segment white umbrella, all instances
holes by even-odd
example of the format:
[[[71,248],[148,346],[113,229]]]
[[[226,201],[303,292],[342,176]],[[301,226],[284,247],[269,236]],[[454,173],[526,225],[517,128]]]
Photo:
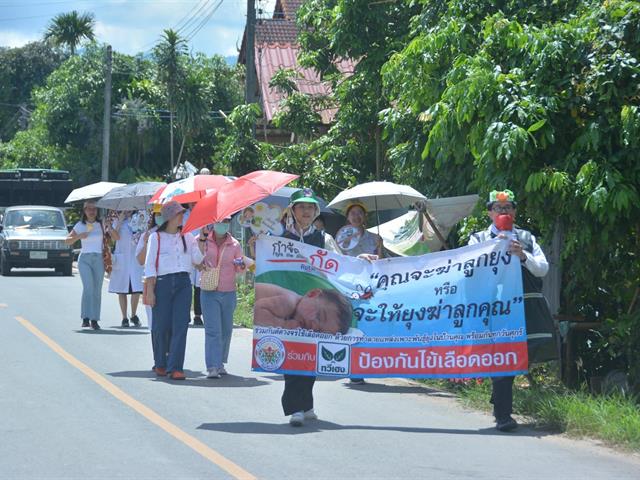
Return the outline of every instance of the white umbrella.
[[[114,188],[125,185],[124,183],[104,182],[98,182],[86,186],[74,189],[67,198],[64,203],[70,203],[93,199],[101,198]]]
[[[145,210],[148,206],[148,202],[157,191],[162,187],[166,185],[164,182],[138,182],[121,186],[112,189],[97,202],[97,207],[113,210],[124,211]]]
[[[375,211],[408,208],[418,201],[423,201],[427,198],[416,190],[409,186],[397,184],[390,182],[379,182],[377,181],[361,184],[346,190],[337,195],[328,205],[329,208],[344,211],[349,204],[353,202],[360,202],[366,207],[367,211]]]

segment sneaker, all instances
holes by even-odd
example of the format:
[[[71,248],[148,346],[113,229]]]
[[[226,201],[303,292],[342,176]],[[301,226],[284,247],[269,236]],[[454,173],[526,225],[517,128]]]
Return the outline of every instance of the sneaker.
[[[87,328],[91,326],[88,318],[84,318],[82,322],[82,328]]]
[[[221,375],[227,375],[228,373],[225,368],[224,366],[223,366],[218,369],[218,373]]]
[[[153,371],[155,372],[157,376],[162,377],[167,376],[167,373],[166,368],[158,367],[153,367]]]
[[[350,378],[350,383],[354,385],[363,385],[365,384],[365,380],[362,378]]]
[[[133,315],[130,320],[134,327],[140,327],[141,323],[137,315]]]
[[[204,324],[202,320],[201,316],[195,316],[193,321],[193,325],[196,326],[203,326]]]
[[[214,379],[220,378],[221,376],[218,368],[212,367],[207,370],[207,378]]]
[[[91,320],[90,322],[92,330],[100,330],[100,325],[99,327],[98,321],[94,320]]]
[[[507,418],[497,420],[496,425],[496,429],[503,432],[507,432],[515,430],[518,426],[517,422],[511,416],[505,417]]]
[[[305,412],[301,411],[299,411],[291,415],[289,422],[291,426],[293,426],[298,427],[303,426],[305,418]]]
[[[173,380],[185,380],[186,378],[186,377],[184,373],[180,371],[175,371],[170,374],[170,378]]]
[[[121,327],[126,328],[130,327],[129,326],[129,320],[127,318],[123,318],[121,325]]]
[[[304,412],[304,419],[307,420],[317,420],[318,418],[317,414],[315,413],[313,408]]]

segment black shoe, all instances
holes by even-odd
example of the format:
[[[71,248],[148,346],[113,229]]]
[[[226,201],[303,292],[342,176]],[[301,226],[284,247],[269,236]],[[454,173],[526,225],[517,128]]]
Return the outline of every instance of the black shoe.
[[[88,318],[84,318],[82,322],[82,328],[86,328],[90,327],[90,322]]]
[[[99,327],[98,321],[94,320],[91,320],[91,328],[94,330],[100,330],[100,325]]]
[[[123,318],[121,325],[121,327],[126,328],[130,327],[129,326],[129,320],[127,318]]]
[[[363,385],[366,383],[364,379],[362,378],[350,378],[350,383],[354,385]]]
[[[503,432],[507,432],[515,430],[518,427],[518,423],[510,416],[503,419],[497,420],[496,425],[496,429]]]
[[[195,316],[193,321],[193,325],[196,326],[202,326],[204,325],[202,320],[201,316]]]
[[[130,320],[134,327],[140,327],[141,324],[139,319],[137,315],[133,315]]]

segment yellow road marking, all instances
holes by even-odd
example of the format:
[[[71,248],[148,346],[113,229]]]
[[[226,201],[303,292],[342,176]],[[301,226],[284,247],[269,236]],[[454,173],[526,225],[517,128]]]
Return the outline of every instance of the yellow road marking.
[[[250,480],[255,480],[256,477],[223,456],[202,442],[162,417],[154,411],[126,393],[114,384],[67,352],[58,344],[27,320],[18,316],[16,320],[60,356],[113,396],[168,433],[237,479]]]

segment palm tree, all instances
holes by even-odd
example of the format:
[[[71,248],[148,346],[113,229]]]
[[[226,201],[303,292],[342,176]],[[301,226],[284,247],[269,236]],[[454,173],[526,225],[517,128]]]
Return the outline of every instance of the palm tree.
[[[93,14],[89,13],[80,14],[74,10],[73,12],[60,14],[53,18],[50,23],[44,36],[44,40],[51,40],[54,45],[65,45],[69,47],[71,55],[75,55],[77,45],[84,39],[91,40],[95,39],[94,30],[95,22]]]
[[[184,61],[187,54],[187,45],[185,40],[175,31],[171,29],[165,29],[160,41],[154,48],[154,55],[157,64],[159,80],[163,83],[166,88],[168,103],[170,114],[170,139],[171,171],[173,176],[174,164],[174,152],[173,129],[175,106],[178,95],[179,86],[185,76]]]
[[[195,137],[199,132],[208,112],[208,106],[206,92],[206,80],[204,72],[200,71],[190,71],[184,78],[178,93],[178,102],[176,116],[177,123],[182,135],[182,140],[177,161],[179,165],[187,138],[188,136]]]

